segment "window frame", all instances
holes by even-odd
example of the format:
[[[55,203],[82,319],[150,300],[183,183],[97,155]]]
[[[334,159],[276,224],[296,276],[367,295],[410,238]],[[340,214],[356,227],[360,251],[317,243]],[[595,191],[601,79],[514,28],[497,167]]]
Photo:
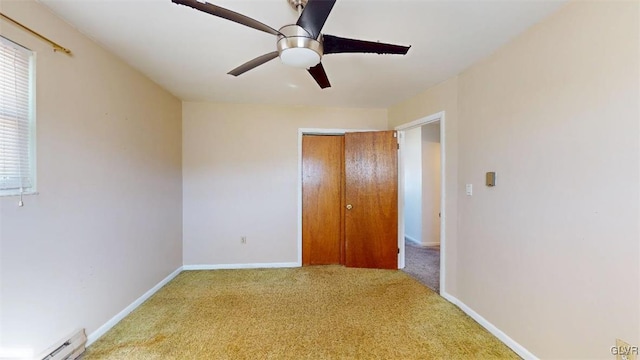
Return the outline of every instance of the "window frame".
[[[28,143],[28,153],[29,179],[31,186],[27,188],[13,189],[4,189],[0,188],[0,197],[18,196],[25,195],[33,195],[38,194],[37,189],[37,166],[36,137],[36,52],[4,36],[0,35],[0,43],[4,46],[12,47],[18,51],[26,53],[29,60],[28,77],[28,90],[29,94],[28,99],[28,135],[27,139]]]

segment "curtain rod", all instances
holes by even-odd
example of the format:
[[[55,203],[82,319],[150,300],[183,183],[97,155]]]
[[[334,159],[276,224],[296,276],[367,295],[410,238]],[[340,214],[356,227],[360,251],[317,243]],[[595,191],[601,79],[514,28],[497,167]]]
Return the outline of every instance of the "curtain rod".
[[[10,22],[24,30],[39,38],[44,41],[49,43],[53,47],[54,51],[61,51],[67,54],[67,55],[71,55],[71,50],[68,49],[62,46],[42,35],[24,25],[9,17],[4,14],[0,13],[0,17]]]

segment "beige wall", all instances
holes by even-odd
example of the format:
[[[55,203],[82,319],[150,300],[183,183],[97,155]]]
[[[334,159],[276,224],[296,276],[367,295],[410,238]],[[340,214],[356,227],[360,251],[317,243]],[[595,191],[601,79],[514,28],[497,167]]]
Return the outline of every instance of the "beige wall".
[[[451,80],[458,88],[446,92],[441,85],[390,109],[390,123],[400,124],[439,110],[447,110],[447,152],[457,140],[459,181],[454,184],[459,199],[457,249],[447,252],[447,261],[456,258],[456,288],[446,290],[539,358],[608,358],[616,337],[638,345],[640,338],[639,203],[639,42],[639,2],[575,2],[529,30],[488,58]],[[457,139],[449,132],[450,111],[457,98]],[[486,171],[497,171],[497,187],[489,188],[483,186]],[[464,196],[464,183],[474,183],[474,196]]]
[[[404,209],[403,213],[404,221],[404,229],[405,237],[416,243],[422,244],[423,240],[422,221],[422,171],[423,167],[422,160],[422,137],[421,128],[418,127],[404,132],[403,148],[401,153],[403,157],[402,161],[404,177]]]
[[[352,109],[199,103],[184,102],[183,107],[183,175],[184,265],[271,263],[289,263],[297,261],[297,224],[298,128],[387,129],[387,110],[365,109]],[[240,236],[247,236],[247,244],[241,244]]]
[[[0,10],[71,49],[73,57],[53,52],[47,44],[0,20],[0,34],[37,51],[37,162],[39,195],[26,197],[24,208],[17,208],[17,198],[0,198],[0,348],[29,348],[37,354],[77,328],[85,328],[90,334],[181,265],[181,105],[180,101],[83,36],[35,1],[1,1]]]
[[[441,211],[440,205],[441,201],[441,166],[440,121],[421,126],[418,130],[421,132],[422,192],[422,244],[432,246],[440,244],[440,218],[439,214]]]

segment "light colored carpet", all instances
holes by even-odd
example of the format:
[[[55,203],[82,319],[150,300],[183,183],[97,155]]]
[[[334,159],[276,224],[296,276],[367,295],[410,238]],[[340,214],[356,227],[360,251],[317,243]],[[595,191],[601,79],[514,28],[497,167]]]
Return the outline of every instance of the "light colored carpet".
[[[518,359],[517,355],[457,308],[401,271],[344,268],[340,266],[317,266],[291,269],[184,271],[87,349],[83,359],[388,359]]]
[[[422,247],[410,241],[405,240],[405,267],[403,270],[431,289],[438,293],[439,293],[440,281],[440,246],[428,247]]]

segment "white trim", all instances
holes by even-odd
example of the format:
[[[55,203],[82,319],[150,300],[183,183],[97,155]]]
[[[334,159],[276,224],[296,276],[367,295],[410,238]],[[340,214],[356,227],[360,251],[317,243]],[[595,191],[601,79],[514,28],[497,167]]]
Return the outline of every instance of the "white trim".
[[[211,270],[234,269],[247,269],[270,268],[289,268],[300,267],[301,265],[296,262],[289,262],[285,263],[258,263],[236,264],[208,264],[186,265],[182,266],[184,271],[199,270]]]
[[[442,111],[395,127],[399,134],[398,137],[400,142],[404,142],[404,131],[438,121],[440,121],[441,177],[441,189],[440,210],[441,214],[440,223],[440,294],[446,293],[446,192],[446,123],[445,111]],[[398,245],[401,250],[399,256],[401,257],[397,263],[404,265],[405,261],[404,244],[405,239],[404,230],[404,184],[402,171],[403,167],[401,154],[403,147],[401,144],[398,156],[398,160],[399,164],[398,169],[398,218]]]
[[[406,256],[405,247],[405,235],[404,230],[405,226],[404,209],[404,190],[405,176],[404,178],[405,168],[403,158],[403,153],[405,146],[405,131],[397,131],[398,152],[397,153],[397,174],[398,178],[397,189],[397,195],[398,229],[397,233],[398,239],[398,268],[403,270],[406,266],[405,258]],[[412,238],[412,241],[418,243],[418,240]]]
[[[380,131],[384,130],[366,129],[333,129],[311,128],[298,128],[298,158],[297,187],[297,264],[298,267],[302,266],[302,141],[303,135],[343,135],[348,132],[357,132]]]
[[[446,292],[441,292],[441,296],[443,297],[458,307],[482,326],[525,360],[538,360],[538,357],[537,357],[523,346],[511,338],[498,328],[457,298]]]
[[[25,192],[21,194],[19,193],[7,193],[5,194],[0,192],[0,197],[20,197],[21,195],[24,196],[33,196],[41,194],[37,191],[28,191],[30,192]]]
[[[429,242],[425,243],[421,243],[422,246],[425,247],[431,247],[438,246],[441,244],[438,242]]]
[[[405,234],[405,239],[418,246],[423,247],[431,247],[440,245],[440,243],[438,242],[421,242],[414,238]]]
[[[94,342],[102,336],[114,326],[154,294],[161,288],[179,274],[183,269],[182,265],[145,293],[108,321],[93,332],[87,337],[86,347],[90,346]]]
[[[402,131],[407,130],[427,124],[433,122],[443,119],[445,115],[445,111],[440,111],[442,112],[435,113],[431,115],[406,123],[395,127],[395,130]]]
[[[408,240],[417,245],[423,246],[422,242],[406,234],[404,234],[404,238]]]

